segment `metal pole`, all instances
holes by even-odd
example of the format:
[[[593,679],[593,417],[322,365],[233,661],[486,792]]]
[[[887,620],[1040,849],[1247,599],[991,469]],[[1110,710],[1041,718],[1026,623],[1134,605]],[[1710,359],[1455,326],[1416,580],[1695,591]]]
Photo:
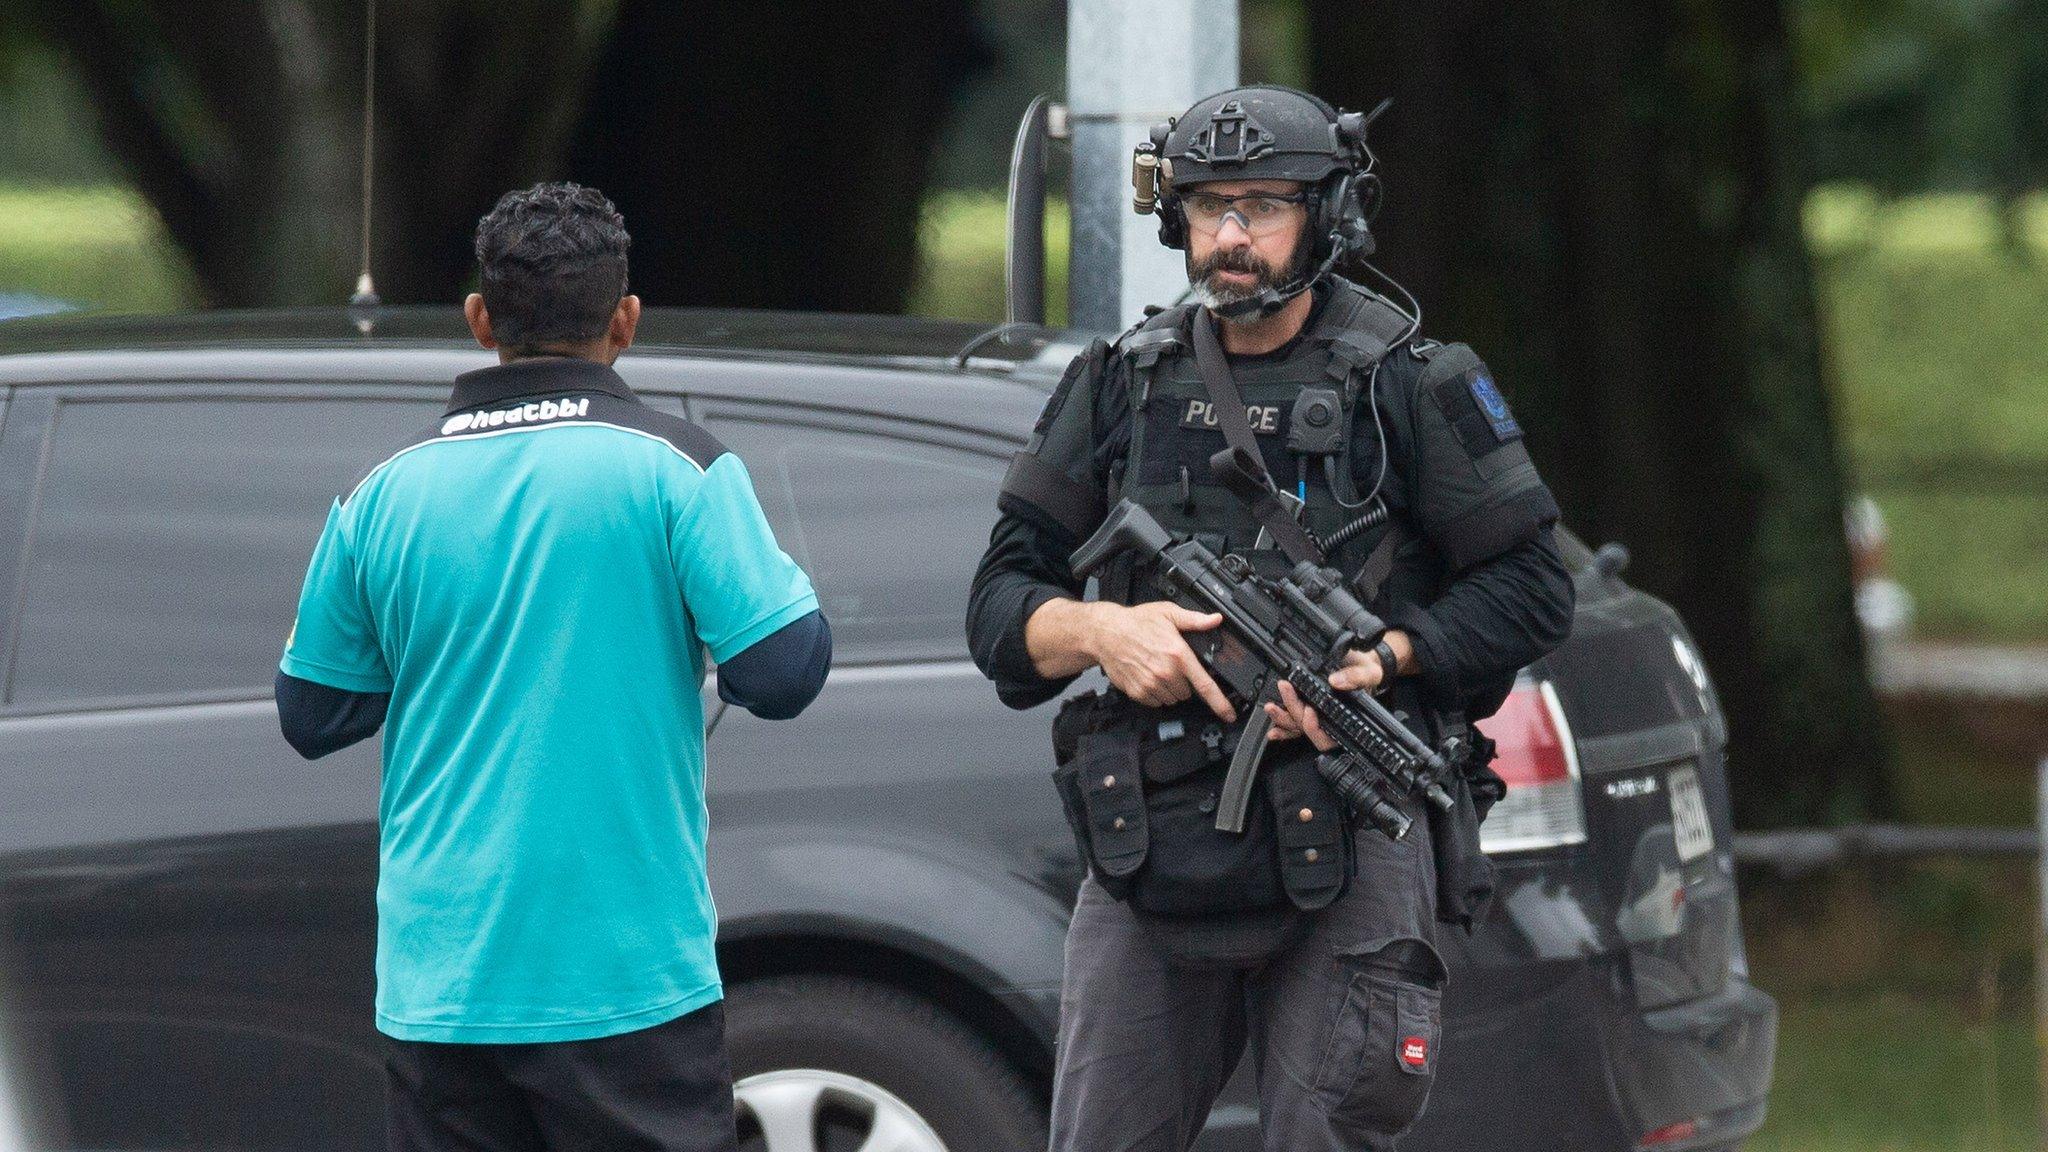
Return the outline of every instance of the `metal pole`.
[[[1131,211],[1130,157],[1152,124],[1176,115],[1201,97],[1238,83],[1239,17],[1237,0],[1069,0],[1068,47],[1068,102],[1074,152],[1069,205],[1072,218],[1069,279],[1071,324],[1078,328],[1115,332],[1140,318],[1144,305],[1170,303],[1187,288],[1182,254],[1158,245],[1156,219]]]
[[[2048,755],[2044,755],[2037,768],[2037,823],[2040,829],[2044,849],[2036,858],[2041,922],[2037,925],[2035,986],[2037,1051],[2041,1062],[2038,1141],[2041,1148],[2048,1151]]]

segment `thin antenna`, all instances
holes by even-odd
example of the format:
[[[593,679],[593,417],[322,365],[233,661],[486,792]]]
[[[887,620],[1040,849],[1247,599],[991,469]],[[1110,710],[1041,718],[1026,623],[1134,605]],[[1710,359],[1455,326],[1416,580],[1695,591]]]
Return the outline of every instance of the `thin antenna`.
[[[354,294],[350,301],[350,313],[362,334],[369,335],[381,301],[375,290],[371,269],[373,160],[374,156],[374,105],[376,22],[376,0],[365,0],[365,42],[362,129],[360,249],[360,270]]]

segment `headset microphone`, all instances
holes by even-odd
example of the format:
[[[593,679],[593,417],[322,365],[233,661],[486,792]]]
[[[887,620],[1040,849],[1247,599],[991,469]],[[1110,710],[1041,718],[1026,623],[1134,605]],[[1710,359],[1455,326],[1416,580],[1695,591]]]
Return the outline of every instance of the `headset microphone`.
[[[1345,253],[1348,243],[1339,236],[1331,245],[1331,251],[1313,272],[1302,276],[1280,287],[1264,287],[1251,297],[1225,305],[1214,306],[1210,310],[1225,319],[1240,320],[1254,315],[1262,319],[1275,314],[1289,302],[1330,272]]]

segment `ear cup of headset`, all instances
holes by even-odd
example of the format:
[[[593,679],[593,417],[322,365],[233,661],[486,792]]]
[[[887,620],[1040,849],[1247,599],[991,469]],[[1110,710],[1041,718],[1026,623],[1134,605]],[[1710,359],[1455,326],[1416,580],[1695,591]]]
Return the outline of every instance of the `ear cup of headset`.
[[[1376,249],[1376,242],[1370,231],[1370,223],[1377,214],[1383,194],[1383,187],[1378,177],[1369,171],[1360,174],[1352,181],[1346,210],[1338,225],[1347,245],[1347,250],[1355,257],[1370,256]]]
[[[1341,240],[1348,255],[1356,256],[1370,251],[1372,244],[1359,203],[1359,185],[1364,181],[1378,182],[1367,174],[1340,172],[1324,180],[1314,193],[1309,235],[1314,245],[1311,258],[1318,263],[1327,258],[1336,242]]]
[[[1187,242],[1187,229],[1185,217],[1178,196],[1161,196],[1156,210],[1159,222],[1159,237],[1161,244],[1170,249],[1185,249]]]

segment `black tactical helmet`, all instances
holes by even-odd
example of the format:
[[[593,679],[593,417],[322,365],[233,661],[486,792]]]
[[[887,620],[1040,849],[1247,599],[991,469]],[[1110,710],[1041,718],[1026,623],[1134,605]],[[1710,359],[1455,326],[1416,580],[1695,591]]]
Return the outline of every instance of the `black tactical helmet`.
[[[1311,94],[1276,85],[1253,85],[1204,97],[1176,119],[1154,126],[1133,157],[1134,207],[1140,214],[1159,213],[1161,243],[1177,249],[1186,247],[1187,229],[1178,190],[1209,181],[1267,179],[1300,182],[1308,193],[1310,260],[1315,272],[1277,292],[1269,291],[1256,307],[1270,312],[1323,276],[1344,255],[1365,256],[1375,247],[1367,226],[1379,199],[1379,180],[1373,173],[1374,159],[1366,141],[1368,125],[1388,106],[1385,100],[1370,114],[1346,112]]]
[[[1278,86],[1252,86],[1234,89],[1204,98],[1168,124],[1163,141],[1157,128],[1152,133],[1167,177],[1175,188],[1212,180],[1274,179],[1313,185],[1339,169],[1357,170],[1363,160],[1355,143],[1339,139],[1339,111],[1313,95]]]

